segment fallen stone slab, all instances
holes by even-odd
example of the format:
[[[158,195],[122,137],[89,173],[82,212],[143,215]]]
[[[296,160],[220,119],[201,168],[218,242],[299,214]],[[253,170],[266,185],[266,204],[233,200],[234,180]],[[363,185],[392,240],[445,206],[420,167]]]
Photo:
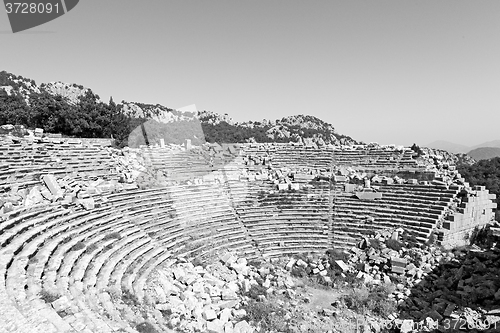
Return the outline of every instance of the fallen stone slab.
[[[250,326],[247,322],[243,320],[235,324],[234,327],[233,332],[236,333],[252,333],[254,332],[254,328]]]
[[[52,175],[45,175],[41,177],[42,180],[50,191],[52,195],[56,196],[60,196],[62,194],[62,190],[58,183],[57,182],[56,178]]]
[[[348,272],[349,270],[349,266],[342,260],[335,260],[335,262],[340,269],[344,272]]]

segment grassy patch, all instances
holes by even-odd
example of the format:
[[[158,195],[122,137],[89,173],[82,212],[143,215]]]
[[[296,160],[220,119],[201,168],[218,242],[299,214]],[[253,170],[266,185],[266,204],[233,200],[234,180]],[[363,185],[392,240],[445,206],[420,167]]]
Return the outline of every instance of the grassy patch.
[[[370,246],[371,247],[375,249],[376,250],[381,250],[381,244],[380,240],[374,238],[370,238],[369,240]]]
[[[286,311],[280,306],[271,301],[259,302],[251,300],[244,308],[247,313],[243,319],[257,326],[261,326],[261,331],[266,332],[278,332],[291,333],[292,331],[289,327],[287,320],[285,319]]]
[[[121,235],[117,232],[113,232],[113,233],[108,234],[103,238],[104,242],[106,240],[117,239],[121,239]]]
[[[369,287],[363,285],[352,289],[346,294],[341,297],[347,307],[361,314],[368,314],[386,317],[390,314],[396,311],[396,303],[387,297],[391,291],[392,286],[388,285],[377,285]]]
[[[138,332],[143,333],[158,333],[158,332],[151,323],[150,323],[146,321],[137,325],[135,328]]]
[[[128,305],[132,305],[136,306],[140,305],[140,303],[138,297],[134,294],[128,290],[126,289],[127,290],[123,291],[121,296],[124,303]]]
[[[249,260],[247,264],[249,265],[247,266],[252,266],[257,269],[259,269],[262,265],[262,261],[258,260]]]
[[[246,296],[254,300],[258,300],[260,295],[264,295],[265,296],[267,295],[266,288],[260,285],[253,284],[250,288],[248,292],[243,295]]]
[[[88,246],[86,250],[87,253],[91,253],[95,251],[98,248],[96,244],[92,244]]]
[[[46,303],[51,303],[55,301],[61,297],[61,295],[57,293],[48,291],[44,289],[40,293],[40,298]]]
[[[391,249],[399,252],[403,247],[403,244],[397,240],[393,239],[387,239],[385,243],[386,243],[387,247]]]
[[[70,251],[76,251],[81,250],[86,248],[86,247],[85,243],[84,243],[80,241],[81,242],[77,242],[74,246],[71,247]]]

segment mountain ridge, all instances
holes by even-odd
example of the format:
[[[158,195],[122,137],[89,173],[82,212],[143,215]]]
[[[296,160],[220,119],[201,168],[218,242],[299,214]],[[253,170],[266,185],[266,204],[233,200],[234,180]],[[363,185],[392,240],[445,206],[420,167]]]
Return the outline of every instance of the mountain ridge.
[[[467,154],[476,160],[476,161],[490,159],[497,157],[500,157],[500,147],[479,147],[468,152]]]
[[[95,137],[114,137],[123,142],[139,126],[147,125],[156,132],[151,136],[159,139],[162,131],[178,132],[175,142],[185,133],[193,133],[192,129],[181,134],[177,127],[182,128],[201,126],[206,142],[300,142],[307,145],[314,144],[318,145],[339,144],[351,145],[361,143],[348,136],[337,133],[333,125],[311,115],[296,115],[274,120],[235,122],[226,114],[222,115],[215,112],[205,110],[196,112],[180,111],[158,104],[123,101],[117,105],[111,97],[107,104],[90,89],[74,83],[70,84],[57,81],[38,85],[34,80],[3,71],[0,71],[0,125],[12,123],[32,127],[40,127],[46,132],[55,132],[70,136]],[[194,137],[185,137],[196,140]]]
[[[445,150],[452,153],[468,153],[473,152],[472,155],[477,153],[472,151],[474,151],[480,148],[500,148],[500,140],[495,140],[484,142],[480,144],[472,146],[467,146],[444,140],[438,140],[425,145],[425,147],[442,150]],[[482,150],[483,152],[486,150]]]

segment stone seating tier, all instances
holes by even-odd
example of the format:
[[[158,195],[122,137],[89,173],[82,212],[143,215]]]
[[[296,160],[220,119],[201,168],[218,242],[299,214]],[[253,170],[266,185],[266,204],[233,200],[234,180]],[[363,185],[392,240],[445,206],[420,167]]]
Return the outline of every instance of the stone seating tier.
[[[329,182],[306,182],[314,188],[294,192],[276,191],[275,185],[267,181],[242,182],[230,180],[221,184],[171,185],[164,188],[141,190],[129,190],[95,197],[98,207],[89,211],[71,204],[63,207],[58,203],[16,208],[0,218],[0,312],[10,314],[20,326],[31,332],[96,332],[135,331],[130,326],[131,305],[114,301],[129,292],[143,300],[147,280],[156,269],[176,256],[199,256],[204,259],[228,248],[250,257],[274,257],[304,252],[323,252],[332,246],[347,248],[355,245],[361,235],[390,227],[402,227],[413,232],[421,242],[425,241],[457,197],[459,189],[438,185],[377,185],[382,199],[360,200],[340,191],[339,185],[331,191]],[[31,146],[15,144],[6,149],[0,149],[0,188],[8,189],[10,180],[27,188],[39,184],[37,177],[48,172],[60,175],[69,175],[72,179],[100,174],[113,174],[114,161],[110,151],[76,145],[39,144]],[[344,151],[303,147],[292,152],[288,145],[271,145],[264,150],[257,146],[246,148],[242,155],[271,157],[272,163],[329,169],[332,162],[347,165],[359,165],[363,168],[378,167],[388,169],[418,169],[409,151],[400,152],[381,149]],[[211,169],[206,167],[206,158],[200,155],[186,153],[174,155],[152,151],[148,161],[158,167],[188,175],[192,167],[201,174]],[[479,190],[478,198],[467,197],[454,215],[446,220],[451,231],[461,232],[491,198]],[[57,295],[58,300],[50,305],[41,299],[41,291]],[[233,160],[235,173],[244,166],[242,157]],[[0,316],[0,327],[11,327],[13,323]],[[219,156],[215,160],[220,166],[232,156]],[[456,234],[443,234],[440,239],[450,238]]]

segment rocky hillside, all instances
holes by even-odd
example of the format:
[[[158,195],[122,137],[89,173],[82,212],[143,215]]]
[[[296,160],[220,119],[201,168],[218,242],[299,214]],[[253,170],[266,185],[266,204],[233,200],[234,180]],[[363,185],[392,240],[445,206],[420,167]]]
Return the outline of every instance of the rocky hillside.
[[[28,128],[42,127],[45,132],[55,132],[69,136],[92,137],[114,137],[122,146],[126,145],[129,135],[142,124],[148,123],[148,127],[142,126],[141,132],[146,131],[148,136],[154,138],[161,138],[163,133],[168,133],[164,141],[175,143],[181,142],[185,139],[192,139],[193,143],[198,142],[299,142],[312,145],[339,144],[349,145],[359,143],[348,136],[337,134],[333,126],[313,116],[303,115],[291,116],[276,120],[251,121],[239,123],[233,121],[227,114],[223,115],[208,111],[184,112],[172,109],[159,104],[150,104],[123,101],[116,105],[111,98],[108,104],[90,89],[77,84],[68,84],[60,82],[43,83],[39,85],[33,80],[2,71],[0,75],[0,125],[10,124],[23,125]],[[178,128],[195,128],[189,131],[179,131]]]
[[[419,147],[414,145],[413,149],[418,153],[419,157],[421,157],[425,160],[432,159],[447,163],[450,165],[454,165],[461,166],[461,165],[468,166],[472,165],[477,162],[471,157],[467,154],[461,153],[451,153],[445,150],[429,148],[427,147]]]
[[[308,115],[300,115],[284,117],[280,120],[273,120],[251,121],[239,123],[233,121],[227,115],[221,116],[215,113],[203,111],[198,114],[202,123],[204,133],[217,142],[301,142],[305,144],[316,144],[320,145],[331,144],[344,144],[349,145],[359,143],[348,136],[338,134],[332,125],[325,122],[318,118]]]

